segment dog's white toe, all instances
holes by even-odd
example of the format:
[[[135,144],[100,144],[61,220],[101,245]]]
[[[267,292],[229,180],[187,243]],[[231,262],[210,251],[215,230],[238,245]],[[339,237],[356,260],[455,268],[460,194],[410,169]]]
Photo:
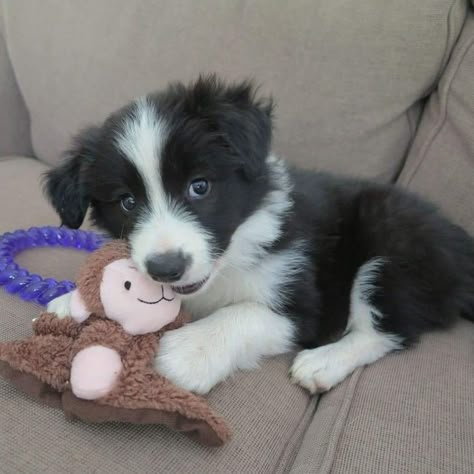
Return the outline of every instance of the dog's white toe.
[[[318,348],[309,350],[304,350],[297,355],[290,370],[291,380],[305,388],[312,394],[326,392],[345,378],[346,374],[331,346],[323,346]]]

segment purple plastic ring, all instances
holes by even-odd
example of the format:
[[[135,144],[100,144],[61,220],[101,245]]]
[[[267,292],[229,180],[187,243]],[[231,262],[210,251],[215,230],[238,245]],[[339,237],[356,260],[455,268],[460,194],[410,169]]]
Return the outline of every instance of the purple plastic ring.
[[[19,230],[0,235],[0,286],[4,287],[6,291],[12,294],[16,294],[25,301],[37,303],[41,305],[47,305],[51,300],[71,291],[75,288],[74,282],[68,280],[58,281],[52,278],[44,278],[39,275],[29,273],[26,269],[22,268],[14,261],[14,257],[19,253],[27,249],[38,247],[59,247],[72,248],[91,252],[101,247],[108,237],[90,231],[76,230],[60,227],[45,226],[47,227],[33,227],[27,230]]]

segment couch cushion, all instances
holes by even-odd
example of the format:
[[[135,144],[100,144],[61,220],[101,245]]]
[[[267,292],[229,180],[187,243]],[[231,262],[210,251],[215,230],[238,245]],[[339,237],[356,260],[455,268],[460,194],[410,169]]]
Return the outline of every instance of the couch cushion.
[[[314,418],[306,434],[299,453],[291,470],[291,474],[362,473],[366,474],[393,473],[416,473],[464,474],[474,473],[474,324],[462,320],[457,326],[444,333],[432,333],[424,336],[418,346],[398,354],[391,354],[372,365],[358,371],[348,380],[321,398]]]
[[[30,139],[29,120],[28,113],[19,90],[10,61],[4,38],[4,32],[2,12],[0,7],[0,156],[9,153],[19,153],[32,155],[32,151]]]
[[[13,229],[29,227],[37,225],[59,224],[59,218],[48,204],[42,194],[40,183],[42,174],[48,168],[38,160],[19,156],[2,156],[0,160],[0,201],[2,205],[0,212],[0,234]]]
[[[459,223],[468,229],[474,236],[474,9],[472,9],[466,21],[464,29],[446,70],[441,78],[438,89],[431,97],[427,106],[415,141],[409,155],[406,166],[400,178],[401,184],[430,198]]]
[[[265,473],[285,469],[296,455],[295,450],[313,411],[315,402],[300,388],[290,384],[287,375],[291,358],[287,356],[265,362],[260,370],[240,374],[215,389],[210,397],[210,402],[215,409],[226,417],[234,433],[232,441],[223,448],[211,449],[196,445],[179,435],[159,426],[91,425],[67,422],[62,414],[53,409],[44,407],[25,396],[0,379],[0,456],[2,473],[75,473],[98,472],[106,474],[157,472],[176,473],[242,472]],[[0,201],[3,205],[0,211],[0,233],[34,225],[57,224],[57,218],[40,193],[39,180],[46,166],[38,161],[19,157],[3,157],[0,161]],[[57,278],[73,279],[78,266],[85,254],[64,249],[36,249],[19,254],[16,260],[31,271]],[[0,340],[9,340],[28,336],[31,332],[31,320],[41,310],[39,306],[22,302],[18,297],[9,295],[0,287]]]
[[[0,211],[0,234],[18,229],[25,229],[33,226],[52,225],[59,225],[59,218],[50,205],[46,202],[41,189],[41,182],[42,174],[49,168],[39,160],[17,156],[2,156],[0,160],[0,202],[4,203]],[[41,250],[27,251],[18,255],[17,260],[32,272],[57,278],[64,278],[73,279],[77,267],[84,258],[84,253],[65,250],[56,249],[45,251]],[[2,294],[1,296],[10,302],[12,311],[24,307],[31,311],[31,305],[23,305],[19,299]],[[0,309],[3,301],[0,297]],[[91,226],[87,223],[86,228]]]
[[[73,134],[87,123],[99,121],[115,108],[134,97],[163,86],[170,80],[189,80],[201,72],[215,71],[228,78],[237,79],[251,75],[264,85],[263,90],[273,92],[278,101],[276,150],[294,162],[309,166],[389,179],[396,175],[415,131],[421,109],[419,100],[431,91],[461,29],[468,0],[367,0],[363,2],[326,0],[281,2],[270,0],[251,2],[207,0],[198,2],[187,0],[152,2],[145,0],[84,0],[80,2],[16,0],[4,3],[9,47],[16,74],[31,114],[33,143],[37,156],[50,162],[55,162]]]

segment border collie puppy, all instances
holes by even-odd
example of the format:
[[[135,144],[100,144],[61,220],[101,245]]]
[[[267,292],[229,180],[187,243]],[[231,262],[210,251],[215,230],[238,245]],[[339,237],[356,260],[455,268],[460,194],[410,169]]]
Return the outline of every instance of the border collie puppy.
[[[474,240],[464,231],[444,218],[430,205],[393,186],[292,169],[272,153],[272,102],[258,96],[250,82],[227,85],[212,75],[187,86],[179,83],[137,100],[111,115],[104,123],[81,132],[62,164],[46,174],[45,188],[64,225],[78,229],[90,207],[94,222],[114,237],[128,239],[134,259],[140,270],[159,282],[170,282],[196,320],[162,337],[155,367],[178,386],[203,394],[238,369],[255,368],[262,357],[284,353],[302,347],[291,368],[291,379],[314,393],[330,390],[358,367],[413,344],[424,331],[447,327],[459,315],[474,319]],[[61,316],[68,313],[69,295],[54,300],[48,308]]]

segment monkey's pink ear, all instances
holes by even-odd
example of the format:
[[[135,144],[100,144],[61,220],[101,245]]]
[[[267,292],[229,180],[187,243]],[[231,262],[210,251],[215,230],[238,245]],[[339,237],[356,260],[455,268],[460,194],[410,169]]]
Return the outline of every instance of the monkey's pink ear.
[[[78,322],[81,323],[87,319],[91,314],[91,313],[87,308],[83,299],[79,291],[80,290],[75,289],[71,294],[70,307],[71,313],[71,317]]]

